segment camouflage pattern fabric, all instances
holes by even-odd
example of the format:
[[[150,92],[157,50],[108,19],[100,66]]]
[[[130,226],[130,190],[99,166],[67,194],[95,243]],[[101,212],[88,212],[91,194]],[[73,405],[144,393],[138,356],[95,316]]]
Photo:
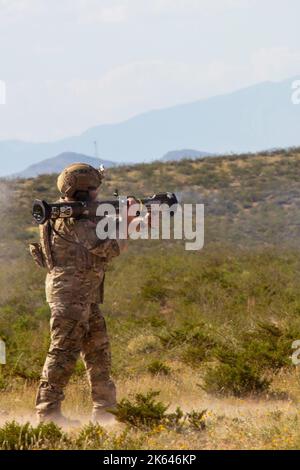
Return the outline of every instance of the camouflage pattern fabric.
[[[86,366],[95,410],[103,409],[116,405],[116,388],[110,377],[111,359],[110,347],[106,329],[105,318],[101,315],[98,305],[94,304],[88,306],[77,304],[54,303],[50,305],[52,314],[50,322],[51,328],[51,344],[44,367],[36,401],[38,414],[42,417],[55,412],[60,412],[60,407],[64,397],[64,389],[70,378],[80,353]]]
[[[120,254],[119,246],[117,240],[107,240],[103,241],[99,240],[96,234],[96,224],[90,220],[58,219],[54,225],[54,230],[51,235],[51,244],[52,258],[54,267],[50,271],[47,276],[46,283],[46,297],[48,303],[58,302],[90,304],[103,301],[100,296],[101,292],[101,287],[108,262],[114,257]],[[42,247],[46,244],[42,242]]]
[[[80,352],[85,363],[91,387],[94,410],[104,409],[116,405],[116,389],[110,377],[111,360],[109,340],[107,334],[105,322],[97,304],[102,301],[104,274],[108,263],[114,257],[120,254],[118,242],[114,240],[100,241],[96,234],[96,224],[90,220],[58,219],[51,232],[51,255],[53,263],[52,269],[48,269],[48,273],[46,281],[46,297],[51,309],[50,329],[51,333],[51,344],[43,370],[36,401],[37,410],[40,417],[46,416],[54,412],[60,413],[61,402],[64,398],[64,389],[68,382],[73,371]],[[41,243],[42,247],[46,245],[41,237]]]

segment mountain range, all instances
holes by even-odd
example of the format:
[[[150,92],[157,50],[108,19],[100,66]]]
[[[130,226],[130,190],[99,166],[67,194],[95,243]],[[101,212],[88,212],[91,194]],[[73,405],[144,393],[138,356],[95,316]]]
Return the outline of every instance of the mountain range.
[[[17,173],[36,163],[64,152],[74,152],[86,155],[93,154],[94,142],[98,144],[99,154],[107,160],[120,163],[149,161],[158,158],[173,149],[201,148],[213,153],[248,152],[265,149],[296,146],[300,144],[300,105],[292,104],[292,84],[295,78],[279,82],[264,82],[230,93],[194,102],[146,112],[121,123],[101,125],[88,129],[80,135],[66,138],[58,141],[38,143],[18,141],[0,141],[1,166],[0,176]]]
[[[60,173],[64,168],[73,163],[78,162],[86,163],[98,169],[102,163],[106,168],[116,166],[116,163],[106,160],[96,158],[88,156],[83,154],[79,154],[74,152],[65,152],[53,158],[46,159],[36,164],[31,165],[23,171],[17,173],[12,175],[12,177],[25,178],[29,178],[38,176],[44,174],[49,174]]]
[[[50,174],[59,173],[67,166],[76,162],[81,162],[89,164],[96,168],[103,164],[105,168],[116,167],[118,163],[81,154],[74,152],[65,152],[56,156],[31,165],[24,170],[9,176],[13,178],[30,178],[45,174]],[[200,158],[211,155],[206,152],[184,149],[183,150],[171,151],[164,155],[160,160],[163,162],[178,161],[185,158]]]

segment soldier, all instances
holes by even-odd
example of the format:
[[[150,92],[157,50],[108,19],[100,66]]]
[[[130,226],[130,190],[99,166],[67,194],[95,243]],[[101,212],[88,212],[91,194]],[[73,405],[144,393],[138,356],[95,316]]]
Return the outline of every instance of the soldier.
[[[80,353],[85,364],[91,389],[93,404],[93,413],[92,418],[94,422],[102,422],[113,417],[106,410],[116,405],[116,387],[110,376],[111,362],[111,355],[105,320],[100,311],[98,304],[103,302],[103,292],[105,271],[108,263],[124,249],[124,240],[99,240],[96,234],[96,220],[83,219],[61,219],[41,225],[41,247],[43,259],[48,270],[46,282],[46,295],[51,311],[50,329],[51,333],[51,343],[43,370],[36,401],[39,422],[52,421],[62,424],[68,422],[61,412],[61,404],[64,398],[64,390],[71,376]],[[58,188],[62,195],[62,200],[72,201],[81,200],[95,200],[102,178],[101,172],[86,164],[78,163],[67,167],[58,178]],[[130,199],[130,205],[136,201]],[[132,219],[128,217],[129,224]]]

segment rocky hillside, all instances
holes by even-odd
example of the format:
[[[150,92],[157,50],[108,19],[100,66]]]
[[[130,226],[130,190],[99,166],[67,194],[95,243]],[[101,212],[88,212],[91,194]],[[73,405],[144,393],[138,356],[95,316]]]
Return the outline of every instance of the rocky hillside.
[[[299,211],[300,193],[300,148],[270,153],[217,157],[194,160],[184,160],[177,162],[158,162],[109,168],[102,190],[103,198],[112,197],[117,187],[120,194],[148,195],[160,191],[175,191],[182,202],[205,203],[205,245],[214,242],[222,242],[237,244],[243,247],[251,245],[298,244],[300,233],[300,215]],[[0,193],[2,222],[0,229],[2,247],[9,239],[9,247],[17,241],[26,242],[34,238],[36,233],[36,228],[32,223],[30,212],[33,199],[57,200],[56,175],[43,175],[35,178],[1,181]],[[0,256],[7,256],[8,251],[3,249]]]

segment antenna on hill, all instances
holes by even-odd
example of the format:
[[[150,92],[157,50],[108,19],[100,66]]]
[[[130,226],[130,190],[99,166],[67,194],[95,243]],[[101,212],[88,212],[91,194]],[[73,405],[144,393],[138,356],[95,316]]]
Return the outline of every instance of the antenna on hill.
[[[94,141],[95,153],[95,158],[98,159],[99,158],[98,153],[98,146],[97,141]]]

